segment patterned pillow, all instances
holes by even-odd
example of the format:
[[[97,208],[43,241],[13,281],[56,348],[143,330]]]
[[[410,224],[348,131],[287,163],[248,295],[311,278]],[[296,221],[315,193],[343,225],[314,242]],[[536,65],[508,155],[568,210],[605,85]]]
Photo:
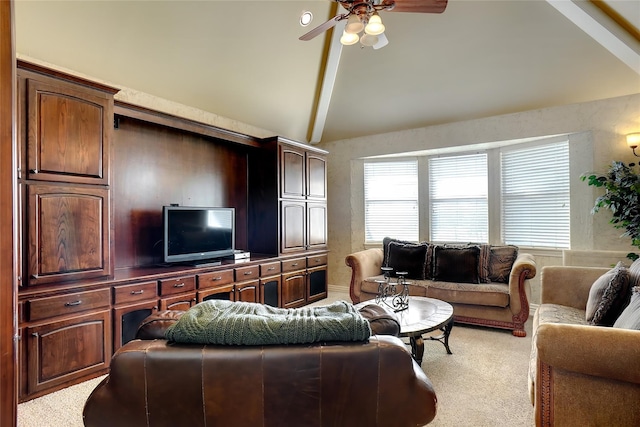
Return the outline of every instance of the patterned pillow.
[[[628,301],[629,271],[620,261],[615,267],[601,276],[592,284],[586,306],[586,320],[593,325],[612,326],[624,308]]]
[[[480,251],[480,247],[476,245],[471,245],[462,247],[458,246],[439,245],[435,245],[433,255],[433,280],[461,283],[479,283],[478,266]]]
[[[508,283],[511,270],[514,263],[517,257],[519,248],[513,245],[509,245],[495,246],[483,243],[480,247],[479,273],[480,283],[489,283],[493,282]]]
[[[620,315],[612,327],[619,328],[640,330],[640,286],[632,287],[632,293],[630,302]]]

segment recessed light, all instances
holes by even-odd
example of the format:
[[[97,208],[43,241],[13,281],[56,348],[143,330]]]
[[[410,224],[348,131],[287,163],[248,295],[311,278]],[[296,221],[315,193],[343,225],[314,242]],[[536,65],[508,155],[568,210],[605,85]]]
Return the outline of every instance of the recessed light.
[[[303,11],[300,17],[300,25],[304,27],[308,26],[312,21],[313,17],[313,14],[309,11]]]

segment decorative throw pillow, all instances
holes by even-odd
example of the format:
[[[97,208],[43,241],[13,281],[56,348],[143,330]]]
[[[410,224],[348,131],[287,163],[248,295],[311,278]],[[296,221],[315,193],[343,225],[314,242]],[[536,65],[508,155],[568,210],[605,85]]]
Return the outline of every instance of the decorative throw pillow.
[[[493,282],[508,283],[512,267],[518,255],[518,246],[506,245],[504,246],[491,246],[489,250],[488,271],[488,281]]]
[[[630,302],[620,315],[612,327],[619,328],[640,330],[640,286],[632,287],[632,293]]]
[[[392,276],[397,276],[397,272],[407,272],[406,278],[413,279],[417,279],[421,280],[425,278],[425,267],[427,259],[427,244],[420,244],[402,243],[393,241],[388,243],[388,263],[384,266],[393,268]]]
[[[586,307],[586,320],[595,325],[608,326],[612,326],[620,314],[627,303],[628,297],[629,271],[620,261],[615,267],[598,278],[591,286]]]
[[[395,239],[389,237],[385,237],[384,239],[383,237],[383,260],[382,265],[384,266],[388,266],[389,260],[389,245],[393,242],[407,245],[414,245],[417,243]]]
[[[433,255],[433,280],[463,283],[479,283],[478,266],[480,251],[480,246],[467,246],[461,247],[457,246],[435,245]]]

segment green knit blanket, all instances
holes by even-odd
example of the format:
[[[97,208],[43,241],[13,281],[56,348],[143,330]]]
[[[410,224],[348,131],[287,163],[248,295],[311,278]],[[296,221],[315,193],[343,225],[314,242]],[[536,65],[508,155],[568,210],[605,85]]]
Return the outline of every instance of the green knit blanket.
[[[243,345],[296,344],[330,341],[365,341],[372,335],[369,323],[350,303],[340,301],[324,306],[289,309],[277,308],[256,303],[210,300],[197,304],[184,313],[179,320],[168,328],[164,337],[170,341],[180,343]]]

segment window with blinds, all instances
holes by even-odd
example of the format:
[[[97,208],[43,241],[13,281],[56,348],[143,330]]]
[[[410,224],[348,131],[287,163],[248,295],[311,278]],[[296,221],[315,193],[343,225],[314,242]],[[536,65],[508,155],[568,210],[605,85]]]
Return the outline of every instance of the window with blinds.
[[[367,243],[380,242],[387,236],[402,240],[413,241],[419,240],[418,189],[418,170],[417,159],[409,160],[382,162],[368,162],[364,164],[365,228],[365,239]]]
[[[482,243],[488,241],[488,184],[487,157],[486,153],[434,158],[429,159],[429,194],[430,216],[430,240],[437,242],[477,242]]]
[[[568,140],[560,143],[547,144],[524,149],[505,149],[501,150],[502,226],[502,239],[504,243],[522,246],[565,249],[570,247],[570,196],[569,153]]]

